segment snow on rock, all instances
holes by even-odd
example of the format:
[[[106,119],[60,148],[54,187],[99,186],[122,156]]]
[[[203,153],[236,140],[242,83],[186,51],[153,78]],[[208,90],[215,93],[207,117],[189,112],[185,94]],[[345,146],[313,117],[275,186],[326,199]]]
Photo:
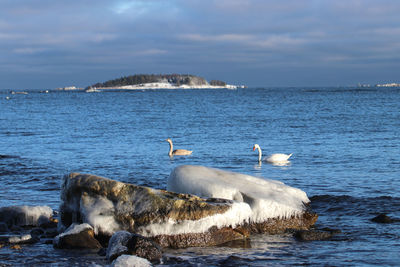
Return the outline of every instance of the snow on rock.
[[[47,206],[11,206],[7,207],[0,207],[0,222],[3,222],[9,226],[7,227],[18,226],[38,226],[49,222],[53,214],[53,210]]]
[[[124,230],[137,233],[144,236],[167,235],[186,233],[203,233],[213,226],[220,226],[237,224],[247,217],[250,211],[247,206],[242,203],[234,203],[230,201],[219,202],[207,201],[196,196],[180,194],[123,183],[92,175],[73,173],[64,177],[63,189],[61,193],[62,203],[60,207],[61,223],[67,226],[74,222],[78,222],[79,218],[83,221],[92,225],[96,234],[111,235],[117,231]]]
[[[300,215],[305,211],[304,203],[310,202],[305,192],[299,189],[288,186],[279,181],[265,179],[243,174],[226,171],[202,166],[183,165],[175,168],[171,173],[168,182],[168,190],[180,193],[187,193],[197,195],[201,197],[223,198],[236,201],[244,206],[248,206],[248,219],[250,223],[259,223],[267,220],[271,218],[287,218]]]
[[[87,196],[82,196],[80,206],[82,207],[81,211],[85,221],[91,225],[93,225],[96,234],[100,232],[106,233],[110,235],[119,230],[120,226],[116,220],[114,216],[114,206],[112,201],[106,198],[101,196],[93,197],[89,195],[85,195]]]
[[[114,267],[148,267],[152,266],[150,262],[146,259],[135,256],[129,255],[122,255],[120,256],[112,262],[111,266]]]
[[[16,236],[12,236],[8,238],[8,243],[13,244],[25,244],[34,243],[38,241],[39,239],[35,237],[31,237],[33,236],[30,234],[26,234],[24,235]]]
[[[74,223],[68,227],[66,231],[56,236],[53,241],[53,245],[58,248],[101,248],[100,243],[94,238],[94,234],[92,226],[86,223],[80,224]]]

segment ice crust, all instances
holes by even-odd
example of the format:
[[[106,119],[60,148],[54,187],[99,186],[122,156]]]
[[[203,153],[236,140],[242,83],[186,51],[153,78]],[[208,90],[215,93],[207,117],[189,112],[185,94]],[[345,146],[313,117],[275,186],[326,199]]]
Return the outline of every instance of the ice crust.
[[[208,231],[210,227],[215,226],[218,228],[221,228],[227,226],[232,226],[234,227],[248,220],[251,214],[251,210],[249,206],[245,203],[233,203],[232,207],[227,211],[225,213],[208,216],[198,220],[188,220],[176,221],[171,219],[166,222],[162,223],[157,223],[148,225],[148,226],[139,228],[138,233],[144,236],[166,235],[192,233],[203,233]]]
[[[263,222],[271,218],[288,218],[299,215],[304,212],[304,203],[308,203],[309,200],[305,192],[299,189],[288,186],[279,181],[260,178],[244,174],[236,173],[202,166],[184,165],[175,168],[171,173],[168,182],[168,190],[180,193],[185,193],[194,194],[203,197],[221,198],[233,200],[241,204],[236,212],[239,214],[247,205],[248,215],[247,220],[250,222]]]
[[[52,208],[45,206],[29,206],[23,205],[25,206],[14,206],[4,207],[0,208],[0,221],[9,222],[13,222],[14,225],[21,226],[39,226],[40,224],[48,222],[53,214]]]
[[[148,267],[152,266],[150,262],[146,259],[131,255],[122,255],[120,256],[112,262],[111,266],[114,267]]]
[[[95,198],[87,195],[81,197],[80,211],[84,218],[84,221],[90,224],[93,227],[95,235],[101,232],[111,235],[115,232],[121,229],[120,225],[117,222],[114,217],[115,208],[113,202],[103,197],[99,196]]]

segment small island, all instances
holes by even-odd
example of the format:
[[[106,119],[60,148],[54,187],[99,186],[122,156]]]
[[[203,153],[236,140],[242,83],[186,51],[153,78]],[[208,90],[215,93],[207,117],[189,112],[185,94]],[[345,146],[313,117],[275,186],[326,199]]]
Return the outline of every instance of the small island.
[[[133,90],[154,89],[236,89],[240,86],[230,85],[225,82],[217,80],[212,80],[209,82],[203,78],[198,76],[186,74],[138,74],[136,75],[126,76],[116,79],[94,84],[86,88],[88,90],[98,90],[121,89]]]

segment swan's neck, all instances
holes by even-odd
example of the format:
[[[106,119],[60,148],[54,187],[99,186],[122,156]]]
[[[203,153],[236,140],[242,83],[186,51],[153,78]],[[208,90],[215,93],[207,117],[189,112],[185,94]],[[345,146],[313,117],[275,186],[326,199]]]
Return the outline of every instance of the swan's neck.
[[[258,151],[258,161],[261,162],[262,162],[262,152],[260,147],[257,147]]]
[[[173,149],[173,145],[171,141],[168,141],[169,145],[170,145],[169,156],[172,156]]]

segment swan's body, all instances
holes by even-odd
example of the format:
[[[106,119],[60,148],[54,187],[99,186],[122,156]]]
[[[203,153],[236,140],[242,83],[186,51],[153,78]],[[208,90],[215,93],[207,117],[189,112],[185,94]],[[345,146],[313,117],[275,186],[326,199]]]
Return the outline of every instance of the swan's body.
[[[271,163],[286,163],[292,155],[292,153],[288,155],[289,154],[275,153],[277,154],[272,154],[265,158],[264,157],[264,161]],[[254,152],[257,148],[259,154],[258,157],[258,161],[261,162],[262,162],[262,152],[260,147],[257,143],[253,146],[253,150]]]
[[[170,147],[169,154],[170,157],[176,155],[191,155],[193,151],[188,150],[184,149],[179,149],[173,150],[173,144],[171,139],[169,138],[165,140],[169,143]]]

